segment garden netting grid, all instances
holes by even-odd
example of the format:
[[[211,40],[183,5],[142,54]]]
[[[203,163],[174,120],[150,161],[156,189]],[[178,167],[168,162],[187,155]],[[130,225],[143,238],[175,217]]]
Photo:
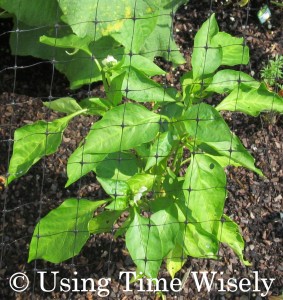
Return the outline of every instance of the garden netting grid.
[[[124,254],[125,265],[121,265],[120,257],[125,251],[123,240],[114,241],[113,236],[118,226],[113,226],[111,233],[100,236],[91,236],[89,244],[82,250],[82,254],[58,265],[36,260],[28,264],[28,247],[33,234],[33,226],[53,208],[57,207],[62,200],[73,197],[78,198],[78,210],[82,197],[97,200],[104,195],[94,177],[90,176],[88,180],[84,178],[79,179],[75,187],[64,191],[57,190],[64,187],[64,183],[56,182],[65,170],[63,165],[58,166],[55,160],[65,161],[70,154],[78,145],[77,140],[74,144],[69,138],[64,138],[63,149],[60,154],[42,158],[31,170],[35,176],[31,176],[29,172],[1,191],[1,272],[1,293],[3,299],[97,299],[96,293],[67,293],[55,291],[51,293],[44,293],[39,289],[36,271],[59,271],[62,277],[74,278],[75,271],[82,277],[86,278],[91,277],[98,279],[102,277],[112,277],[115,284],[111,286],[111,293],[108,299],[149,299],[154,297],[154,293],[142,292],[135,290],[131,293],[123,293],[123,282],[119,282],[117,274],[121,270],[132,271],[134,266]],[[80,100],[84,96],[93,97],[96,88],[100,97],[104,91],[92,84],[93,73],[89,74],[89,84],[86,89],[77,93],[72,92],[67,95],[56,94],[55,80],[56,74],[55,66],[61,64],[67,64],[75,60],[87,60],[90,66],[90,73],[94,69],[94,58],[103,59],[107,56],[77,57],[70,56],[70,61],[62,61],[56,57],[59,48],[53,47],[52,54],[47,60],[27,65],[19,63],[19,55],[22,40],[21,35],[35,32],[43,27],[22,30],[20,21],[15,19],[13,30],[1,33],[1,38],[5,38],[12,31],[16,41],[15,46],[14,64],[1,69],[1,76],[13,72],[10,93],[3,96],[7,101],[0,105],[3,112],[1,119],[1,155],[5,155],[6,165],[1,162],[1,171],[6,178],[12,174],[7,174],[8,166],[12,153],[14,130],[22,125],[42,119],[49,121],[53,120],[56,116],[51,110],[40,108],[38,97],[45,101],[51,101],[66,96],[71,96]],[[18,79],[20,71],[24,74],[25,70],[34,68],[38,64],[51,65],[50,79],[46,81],[48,93],[34,97],[19,97],[21,89],[21,83]],[[231,254],[228,249],[219,242],[219,248],[218,252],[219,262],[212,261],[208,255],[203,257],[207,263],[208,271],[215,270],[226,272],[229,266]],[[9,277],[16,272],[25,272],[30,280],[30,287],[21,294],[14,293],[9,287]],[[125,123],[128,102],[130,103],[132,89],[128,78],[126,88],[122,91],[125,97],[123,118],[114,125],[121,128],[121,145],[123,141],[123,134],[129,125]],[[179,293],[170,292],[167,296],[183,299],[207,299],[208,294],[199,294],[194,290],[187,289]],[[172,50],[173,18],[168,29],[168,44],[164,49],[157,49],[168,60],[174,51],[179,50]],[[185,258],[183,251],[179,258],[187,261],[181,272],[176,275],[183,279],[186,270],[197,270],[198,259]],[[55,43],[61,29],[64,25],[60,24],[59,6],[54,23],[45,25],[55,33]],[[207,1],[203,3],[203,22],[213,13],[217,3]],[[136,24],[140,19],[133,8],[133,15],[123,20],[131,24],[133,32],[131,42],[133,44]],[[250,4],[246,7],[236,9],[241,10],[242,24],[248,27],[251,8]],[[25,106],[32,108],[34,104],[38,112],[33,120],[23,118]],[[97,26],[102,22],[96,8],[96,14],[90,22],[94,28],[93,41],[97,40]],[[164,85],[164,100],[168,89],[174,83],[169,76],[156,78]],[[203,124],[212,120],[198,118],[198,112],[197,117],[188,121],[195,122],[195,137]],[[86,117],[81,127],[80,140],[86,135],[87,129],[85,124],[95,122],[97,118]],[[269,199],[278,199],[280,204],[280,189],[270,189]],[[119,176],[119,166],[123,164],[122,151],[118,151],[117,156],[110,159],[116,161]],[[183,187],[188,193],[190,198],[193,193],[198,193],[198,189],[191,186],[190,179],[188,185]],[[221,228],[226,221],[221,218],[213,220],[205,220],[196,223],[219,223]],[[233,132],[237,129],[239,114],[234,119],[228,115],[231,119],[230,127]],[[229,161],[235,151],[231,141],[230,146],[221,150],[229,153]],[[196,149],[191,154],[191,167],[195,166],[194,161],[200,153]],[[242,268],[237,260],[236,265],[252,277],[253,267]],[[82,156],[80,161],[76,161],[82,173],[84,166],[88,164]],[[210,190],[221,189],[225,198],[227,186],[210,187]],[[20,227],[21,231],[13,232],[9,229],[13,222]],[[25,199],[17,190],[21,185],[26,185],[28,181],[28,186],[23,190]],[[147,254],[137,259],[145,261],[145,266],[154,259],[147,259]],[[131,51],[127,54],[129,57],[129,70],[135,53]],[[220,297],[215,286],[209,297]],[[8,257],[19,257],[21,261],[15,261],[13,265],[7,265],[12,262]],[[149,224],[143,225],[149,227],[148,236],[150,240],[150,231],[157,224],[151,225],[149,217]],[[187,10],[193,9],[194,1],[185,4]],[[171,65],[161,61],[162,67],[172,70]],[[269,161],[268,150],[268,144],[264,150],[265,159]],[[45,132],[41,133],[47,137],[53,132],[48,131],[48,123]],[[76,119],[69,124],[72,129],[76,128]],[[158,192],[153,188],[148,195],[155,196]],[[175,13],[172,7],[167,16],[173,17]],[[161,128],[162,124],[161,119],[153,123]],[[186,213],[186,224],[193,224]],[[120,196],[116,189],[113,194],[114,199]],[[26,220],[22,215],[30,215],[32,220]],[[75,227],[71,234],[80,235]],[[109,23],[122,21],[115,19],[106,21]],[[9,206],[13,198],[17,199],[17,204],[13,201],[13,206]],[[248,298],[256,297],[251,293],[246,293]],[[94,187],[89,194],[87,185]],[[17,119],[24,120],[24,124],[18,124]],[[47,196],[48,186],[53,193]],[[146,91],[141,89],[141,96],[145,95]],[[153,213],[148,211],[143,213],[149,216]],[[197,83],[204,89],[204,82]],[[220,28],[224,31],[229,32],[229,28]],[[98,247],[101,253],[95,251],[94,247]],[[132,2],[136,8],[138,0]],[[159,159],[158,150],[154,158]],[[48,282],[52,286],[52,275]],[[197,149],[194,138],[193,148]],[[241,65],[239,71],[247,67]],[[242,34],[246,43],[244,29]],[[261,126],[270,126],[262,122]],[[97,1],[98,8],[102,1]],[[114,58],[122,59],[117,54]],[[148,123],[141,123],[142,128]],[[161,274],[166,274],[163,267]],[[220,295],[229,298],[234,296]],[[41,238],[39,229],[39,244]],[[61,233],[59,227],[57,235]],[[191,285],[189,280],[186,286]],[[183,5],[180,10],[185,10]],[[104,244],[102,249],[100,243]],[[49,198],[53,194],[54,198]]]

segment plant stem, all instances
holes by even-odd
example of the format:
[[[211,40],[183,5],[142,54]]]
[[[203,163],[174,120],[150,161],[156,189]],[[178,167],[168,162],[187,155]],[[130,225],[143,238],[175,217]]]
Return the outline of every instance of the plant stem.
[[[186,160],[182,161],[181,166],[182,166],[191,160],[191,157],[187,158]]]
[[[283,4],[275,1],[271,1],[269,2],[280,7],[283,7]]]

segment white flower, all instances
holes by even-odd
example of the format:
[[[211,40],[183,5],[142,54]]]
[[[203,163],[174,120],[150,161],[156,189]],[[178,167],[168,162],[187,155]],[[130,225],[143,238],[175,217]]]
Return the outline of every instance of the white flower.
[[[103,61],[102,59],[102,63],[104,66],[111,67],[117,64],[117,61],[113,56],[109,55],[108,54],[107,59],[106,57]]]
[[[146,190],[147,192],[147,188],[144,186],[143,186],[139,189],[138,193],[134,196],[134,201],[136,204],[138,200],[139,201],[141,199],[142,195]]]

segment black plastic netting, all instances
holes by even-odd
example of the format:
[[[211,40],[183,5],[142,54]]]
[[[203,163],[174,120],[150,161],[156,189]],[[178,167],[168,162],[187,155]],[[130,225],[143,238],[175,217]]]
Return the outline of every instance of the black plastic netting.
[[[0,5],[0,77],[0,150],[1,246],[0,269],[1,299],[276,299],[282,295],[282,115],[283,98],[282,3],[274,1],[165,1],[153,0],[77,1],[55,0],[51,1],[1,0]]]

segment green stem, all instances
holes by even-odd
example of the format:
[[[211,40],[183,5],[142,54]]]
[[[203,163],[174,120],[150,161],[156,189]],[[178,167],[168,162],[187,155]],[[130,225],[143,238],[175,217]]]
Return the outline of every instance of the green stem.
[[[103,70],[101,71],[103,84],[106,94],[107,95],[108,95],[109,89],[109,84],[107,80],[105,72]]]
[[[94,58],[94,62],[95,62],[100,72],[102,72],[102,68],[99,62],[96,58]]]
[[[179,172],[180,164],[181,166],[180,161],[180,157],[182,157],[182,153],[180,156],[179,153],[181,151],[183,151],[183,144],[181,140],[179,140],[179,142],[176,148],[175,154],[172,166],[174,167],[174,170],[172,171],[176,172],[174,173]]]
[[[165,115],[160,115],[162,119],[166,119],[165,120],[169,122],[167,123],[171,123],[171,119]]]
[[[271,1],[269,2],[280,7],[283,7],[283,4],[275,1]]]
[[[191,160],[191,157],[188,158],[181,163],[181,167],[182,166]]]
[[[73,113],[67,116],[68,117],[72,118],[78,115],[82,114],[87,111],[89,110],[86,108],[81,110],[80,110]]]

